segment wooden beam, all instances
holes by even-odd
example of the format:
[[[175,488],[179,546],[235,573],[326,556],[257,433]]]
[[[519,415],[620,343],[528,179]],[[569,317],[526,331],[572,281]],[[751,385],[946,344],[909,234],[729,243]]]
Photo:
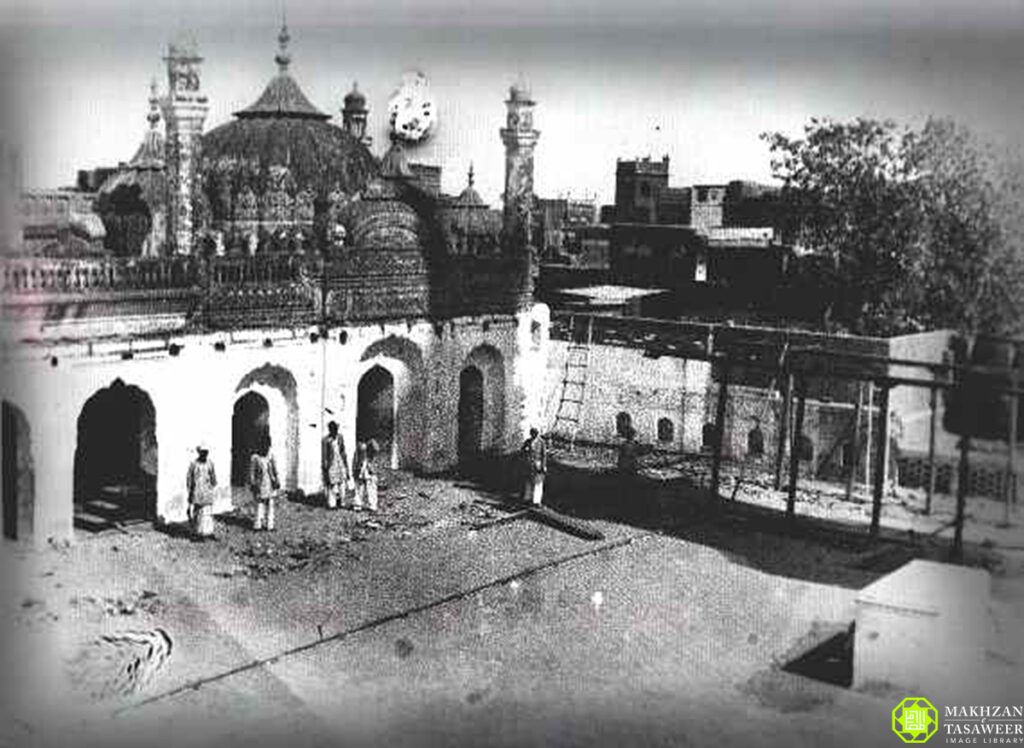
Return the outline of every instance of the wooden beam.
[[[806,403],[806,380],[801,378],[799,382],[796,420],[790,440],[790,475],[786,511],[787,518],[792,519],[795,515],[796,492],[798,483],[800,448],[800,439],[803,435],[803,431]]]
[[[568,534],[588,540],[603,540],[605,536],[601,532],[585,522],[561,514],[541,505],[532,505],[526,509],[531,517]]]
[[[861,421],[863,408],[864,392],[864,383],[859,383],[858,388],[858,397],[855,410],[854,419],[854,424],[851,454],[851,463],[848,467],[846,486],[846,500],[850,501],[852,498],[853,487],[859,461],[861,434]]]
[[[864,483],[870,487],[872,484],[872,474],[871,470],[872,460],[872,446],[874,442],[874,418],[873,420],[874,384],[872,381],[867,381],[867,420],[866,443],[864,466]]]
[[[790,415],[792,411],[792,403],[794,387],[794,375],[789,371],[786,375],[786,385],[777,430],[777,440],[775,460],[775,467],[774,490],[781,491],[782,479],[782,473],[789,430]]]
[[[889,419],[885,416],[888,412],[890,388],[884,384],[880,389],[879,408],[879,432],[876,456],[877,463],[874,474],[872,512],[870,530],[871,536],[877,536],[879,532],[886,470],[884,464],[889,436]]]
[[[963,560],[963,530],[966,500],[967,493],[969,489],[970,477],[969,461],[970,443],[970,436],[963,436],[960,440],[960,456],[958,472],[958,477],[956,511],[954,522],[955,529],[951,554],[951,559],[958,562]]]
[[[926,494],[925,515],[930,515],[935,488],[936,476],[935,460],[936,442],[937,420],[937,389],[930,390],[930,415],[929,438],[928,467],[928,480]]]
[[[1004,510],[1004,524],[1010,525],[1010,512],[1011,502],[1015,504],[1016,500],[1017,477],[1016,472],[1016,460],[1019,396],[1013,395],[1011,400],[1008,441],[1008,484],[1004,499],[1005,503]]]

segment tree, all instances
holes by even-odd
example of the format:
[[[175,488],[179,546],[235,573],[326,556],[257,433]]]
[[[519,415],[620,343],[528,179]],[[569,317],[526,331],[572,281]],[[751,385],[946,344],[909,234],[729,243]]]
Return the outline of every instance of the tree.
[[[969,132],[949,121],[932,119],[919,132],[888,121],[858,119],[849,123],[812,119],[800,140],[778,133],[763,135],[770,145],[774,175],[782,180],[789,234],[800,244],[830,261],[818,264],[818,284],[824,303],[823,323],[863,334],[889,335],[938,327],[954,327],[966,332],[1004,332],[1017,321],[1022,275],[1019,255],[1021,172],[978,144]]]

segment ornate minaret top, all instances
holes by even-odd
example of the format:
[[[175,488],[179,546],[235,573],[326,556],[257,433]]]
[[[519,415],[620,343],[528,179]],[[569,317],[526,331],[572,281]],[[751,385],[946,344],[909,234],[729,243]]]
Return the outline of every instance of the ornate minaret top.
[[[198,192],[198,167],[200,142],[204,121],[209,109],[207,98],[201,89],[199,67],[202,60],[192,39],[170,43],[165,61],[167,65],[169,89],[164,111],[166,126],[166,161],[169,186],[169,199],[167,223],[167,245],[175,254],[191,254],[195,238],[195,202]]]
[[[507,108],[506,125],[500,132],[506,151],[503,234],[505,247],[510,251],[522,251],[532,245],[532,227],[534,152],[540,133],[533,128],[533,109],[535,104],[525,83],[521,79],[510,87],[509,96],[505,103]]]
[[[372,138],[367,133],[368,110],[365,96],[358,88],[358,84],[354,82],[352,89],[344,98],[344,106],[342,110],[343,126],[348,133],[369,147],[372,143]]]

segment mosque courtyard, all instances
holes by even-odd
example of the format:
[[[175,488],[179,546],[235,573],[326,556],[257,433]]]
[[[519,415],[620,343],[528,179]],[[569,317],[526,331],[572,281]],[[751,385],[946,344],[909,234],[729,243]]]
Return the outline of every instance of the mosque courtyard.
[[[858,692],[783,671],[782,664],[851,621],[856,591],[917,554],[893,535],[876,544],[807,532],[789,535],[709,513],[697,492],[662,495],[641,485],[628,497],[612,495],[622,487],[553,479],[551,504],[586,519],[605,539],[591,542],[526,518],[511,518],[500,491],[459,479],[415,477],[397,472],[385,475],[379,514],[326,510],[315,499],[282,502],[275,533],[253,533],[245,508],[219,519],[216,542],[195,543],[185,531],[140,526],[111,530],[39,552],[5,550],[4,618],[8,626],[5,672],[19,674],[3,725],[11,745],[792,745],[896,745],[888,717],[903,694],[887,691]],[[1024,614],[1024,573],[1012,550],[972,559],[993,568],[992,610],[998,635],[985,682],[970,685],[971,703],[998,703],[1024,688],[1024,648],[1019,633]],[[125,633],[164,631],[172,645],[158,657]],[[610,507],[607,511],[576,511],[582,505]]]

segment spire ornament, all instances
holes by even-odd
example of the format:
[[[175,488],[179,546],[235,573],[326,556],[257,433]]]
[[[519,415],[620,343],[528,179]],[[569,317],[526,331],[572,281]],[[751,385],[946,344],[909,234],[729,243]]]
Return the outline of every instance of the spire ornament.
[[[290,38],[286,23],[283,22],[281,30],[278,35],[279,51],[275,57],[275,61],[279,69],[279,74],[287,74],[288,68],[292,58],[288,52],[288,45]]]
[[[157,92],[157,81],[155,77],[151,79],[149,104],[151,109],[147,115],[147,121],[149,122],[151,130],[156,130],[161,117],[159,107],[160,101]]]

